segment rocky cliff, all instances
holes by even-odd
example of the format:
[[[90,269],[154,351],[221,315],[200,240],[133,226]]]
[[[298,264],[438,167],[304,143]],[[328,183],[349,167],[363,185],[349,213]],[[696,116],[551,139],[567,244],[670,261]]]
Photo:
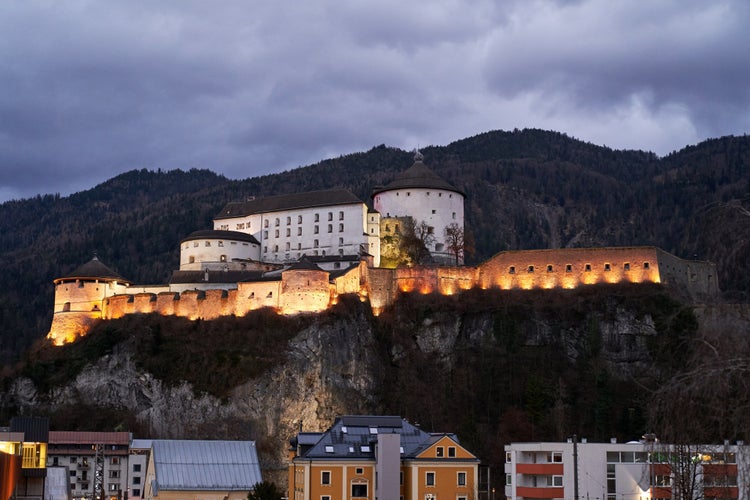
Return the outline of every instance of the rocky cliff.
[[[1,404],[5,412],[54,414],[73,406],[90,409],[115,408],[132,416],[142,434],[164,438],[248,438],[257,440],[265,471],[282,484],[288,439],[301,428],[308,431],[325,430],[338,414],[380,413],[401,415],[429,430],[457,432],[464,443],[487,463],[501,467],[500,449],[510,439],[561,439],[574,432],[592,439],[631,438],[644,429],[648,396],[643,387],[653,387],[670,375],[660,361],[674,348],[671,343],[699,332],[693,309],[666,296],[659,286],[642,290],[609,287],[568,293],[469,294],[453,297],[407,296],[379,317],[373,317],[368,306],[353,300],[328,313],[289,323],[284,353],[261,351],[260,356],[280,355],[279,359],[253,376],[228,387],[199,390],[189,374],[181,381],[167,380],[147,369],[150,349],[131,339],[152,336],[155,321],[169,325],[170,319],[146,316],[124,328],[126,335],[87,362],[67,380],[44,384],[30,360],[25,370],[7,380]],[[724,314],[719,306],[701,306],[699,316],[715,328]],[[731,309],[733,321],[749,327],[747,310]],[[175,327],[174,332],[165,327],[159,335],[168,338],[192,335]],[[83,414],[77,425],[90,430],[94,420]],[[92,338],[113,333],[111,326],[91,333]],[[195,335],[211,335],[207,321]],[[56,349],[65,364],[65,348]]]

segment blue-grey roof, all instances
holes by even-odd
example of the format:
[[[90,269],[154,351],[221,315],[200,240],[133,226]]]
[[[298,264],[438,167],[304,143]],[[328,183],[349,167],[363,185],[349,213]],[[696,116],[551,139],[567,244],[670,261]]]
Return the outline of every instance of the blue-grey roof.
[[[262,481],[257,453],[254,441],[222,441],[154,440],[152,444],[152,458],[154,462],[157,487],[159,491],[172,490],[217,490],[236,491],[241,490],[250,491],[254,485]]]
[[[434,442],[434,435],[423,431],[405,420],[397,416],[363,416],[344,416],[337,418],[331,428],[320,436],[317,440],[300,458],[355,459],[373,459],[378,434],[395,433],[400,435],[400,445],[403,449],[402,459],[414,458],[430,444]],[[302,437],[301,433],[298,438]]]

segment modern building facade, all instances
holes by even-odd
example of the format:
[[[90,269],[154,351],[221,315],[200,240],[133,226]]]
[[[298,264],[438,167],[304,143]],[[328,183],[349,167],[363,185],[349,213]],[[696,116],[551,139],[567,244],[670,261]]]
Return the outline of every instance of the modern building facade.
[[[288,482],[288,499],[293,500],[336,500],[369,499],[419,500],[432,499],[468,500],[477,498],[478,470],[479,460],[461,445],[454,434],[425,432],[397,416],[343,416],[337,418],[331,428],[321,433],[300,432],[291,442]]]
[[[45,490],[47,475],[46,463],[49,428],[49,420],[44,417],[14,417],[10,423],[10,427],[0,429],[0,500],[5,500],[12,497],[27,500],[42,500],[45,496]]]
[[[121,500],[128,489],[127,483],[129,450],[131,435],[127,432],[89,432],[67,431],[49,431],[48,467],[67,467],[71,493],[74,498]]]
[[[514,443],[505,447],[506,498],[514,500],[530,499],[647,500],[693,499],[712,500],[748,499],[748,447],[740,444],[704,445],[685,445],[663,444],[654,438],[625,443],[603,443],[573,442]]]

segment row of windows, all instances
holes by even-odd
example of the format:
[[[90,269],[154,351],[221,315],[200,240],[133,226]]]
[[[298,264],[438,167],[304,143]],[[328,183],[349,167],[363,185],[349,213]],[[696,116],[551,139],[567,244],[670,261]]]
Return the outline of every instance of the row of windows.
[[[569,273],[573,272],[573,264],[565,264],[565,272]],[[603,267],[604,272],[608,272],[612,270],[612,265],[609,263],[605,263]],[[526,273],[535,273],[535,267],[533,264],[526,267]],[[592,272],[592,265],[588,263],[584,265],[584,272]],[[631,271],[631,265],[627,262],[623,264],[623,271]],[[516,266],[509,266],[508,271],[509,274],[516,274]],[[554,272],[554,267],[551,263],[546,266],[546,272]],[[643,269],[649,269],[650,265],[649,262],[643,262]]]
[[[338,220],[342,221],[345,219],[345,215],[344,211],[338,211]],[[327,212],[327,221],[334,221],[334,212]],[[277,227],[281,225],[281,218],[274,218],[274,226]],[[297,215],[297,224],[303,224],[303,215]],[[286,220],[286,225],[288,226],[292,224],[292,217],[287,215]],[[315,212],[314,217],[314,222],[320,222],[320,214]],[[269,228],[269,220],[265,218],[263,228]],[[247,225],[247,229],[250,229],[250,223],[248,220]],[[244,226],[241,228],[244,229]]]
[[[313,248],[320,248],[320,243],[318,239],[314,239],[313,242]],[[338,246],[341,247],[345,246],[344,239],[339,237]],[[287,242],[285,245],[285,251],[291,251],[291,243]],[[279,252],[279,245],[277,244],[272,246],[274,252]],[[302,244],[297,242],[297,246],[296,250],[302,250]],[[264,246],[264,253],[268,253],[268,246]],[[343,254],[343,249],[339,249],[339,254]],[[224,259],[221,260],[224,261]]]
[[[313,226],[313,234],[320,234],[320,229],[318,225]],[[269,239],[269,234],[268,230],[263,230],[263,239]],[[327,229],[328,234],[333,232],[333,224],[328,224]],[[297,227],[297,236],[303,236],[303,231],[301,227]],[[345,228],[343,223],[340,223],[338,229],[339,232],[344,232]],[[279,238],[281,233],[278,229],[274,231],[274,237]],[[291,229],[287,228],[285,233],[286,237],[291,237]]]
[[[428,190],[425,194],[426,198],[430,196],[430,192]],[[406,196],[410,197],[411,196],[411,192],[407,191],[406,194]],[[438,193],[438,197],[442,197],[444,193],[440,192]],[[449,193],[447,197],[452,198],[452,193]],[[400,192],[396,192],[396,196],[400,196]],[[376,198],[379,200],[379,197]]]
[[[425,486],[436,486],[436,473],[432,471],[425,472]],[[456,476],[456,482],[457,486],[467,486],[467,473],[464,471],[459,471]],[[321,485],[331,485],[331,471],[321,471]],[[404,485],[404,475],[402,470],[400,477],[400,484]],[[363,469],[356,469],[356,474],[359,475],[363,474]],[[560,486],[562,483],[562,476],[554,476],[556,477],[560,477]]]
[[[216,243],[218,247],[224,247],[224,242],[220,240]],[[210,247],[212,246],[211,241],[205,241],[204,244],[205,247]],[[193,243],[193,247],[197,247],[199,246],[199,242],[198,241],[194,241]],[[231,245],[235,245],[238,243],[234,241],[231,241],[230,243]],[[243,242],[242,245],[245,246],[249,246],[249,243]],[[189,248],[188,244],[186,244],[185,249]]]
[[[562,463],[563,459],[562,452],[547,452],[544,456],[546,463]],[[511,463],[512,459],[512,452],[508,451],[506,453],[506,463]],[[535,453],[533,456],[533,463],[538,463],[537,458],[540,454]]]

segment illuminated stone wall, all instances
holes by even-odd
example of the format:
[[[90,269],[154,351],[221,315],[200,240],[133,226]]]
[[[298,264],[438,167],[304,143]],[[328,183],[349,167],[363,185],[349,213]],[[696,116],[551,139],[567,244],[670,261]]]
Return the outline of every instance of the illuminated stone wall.
[[[535,289],[570,288],[599,283],[663,283],[693,299],[701,300],[716,296],[719,290],[715,266],[707,262],[683,260],[653,247],[537,250],[502,252],[476,267],[420,267],[389,269],[368,267],[364,261],[331,281],[329,271],[304,269],[288,270],[280,274],[282,279],[236,283],[236,289],[218,289],[170,291],[155,287],[153,292],[144,292],[144,287],[132,286],[132,292],[101,298],[104,293],[118,288],[107,283],[87,282],[81,286],[76,282],[57,284],[56,289],[54,318],[48,337],[58,345],[83,335],[100,319],[115,319],[130,314],[153,313],[208,320],[230,315],[243,316],[254,309],[271,308],[281,314],[313,313],[323,311],[337,302],[339,295],[354,294],[369,300],[373,313],[377,315],[396,301],[400,293],[413,293],[450,295],[476,287],[484,289]]]

